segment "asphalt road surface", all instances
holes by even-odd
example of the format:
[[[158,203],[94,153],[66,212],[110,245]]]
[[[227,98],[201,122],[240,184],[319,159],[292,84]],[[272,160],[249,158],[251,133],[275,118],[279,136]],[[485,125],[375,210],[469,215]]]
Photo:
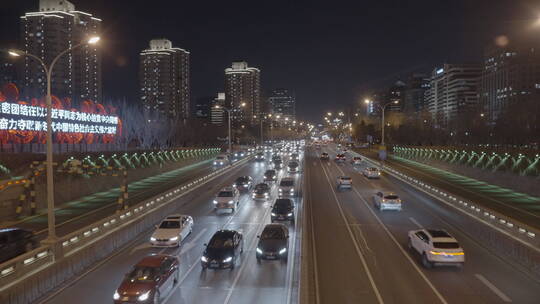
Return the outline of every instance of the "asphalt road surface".
[[[330,146],[319,151],[307,150],[305,160],[306,216],[313,225],[313,248],[309,254],[313,261],[314,295],[309,303],[517,303],[540,303],[540,283],[517,269],[471,237],[457,225],[460,215],[444,207],[432,198],[392,178],[383,177],[377,180],[368,180],[359,173],[366,165],[354,167],[348,162],[338,165],[332,160],[337,152]],[[444,229],[454,236],[465,250],[466,262],[463,268],[447,266],[428,269],[422,267],[419,255],[407,248],[407,232],[421,227]],[[403,201],[403,211],[387,211],[381,212],[374,208],[372,197],[377,190],[392,191],[399,195]],[[335,186],[336,177],[342,174],[353,178],[353,189],[338,191]],[[330,153],[331,161],[321,161],[318,156],[325,151]]]
[[[277,195],[277,185],[273,185],[270,199],[266,201],[254,201],[246,194],[242,195],[240,206],[234,214],[216,214],[212,201],[215,195],[221,188],[231,185],[238,176],[251,175],[256,183],[262,181],[264,172],[268,168],[268,164],[251,161],[212,181],[196,191],[178,199],[177,213],[191,215],[194,219],[193,232],[179,248],[162,249],[150,247],[148,240],[152,231],[147,231],[122,250],[75,279],[68,285],[63,286],[43,299],[40,303],[58,304],[73,303],[81,304],[112,303],[113,293],[120,284],[125,273],[144,256],[154,253],[164,253],[180,256],[180,280],[171,293],[162,295],[163,303],[233,303],[237,304],[248,303],[296,303],[298,298],[299,262],[299,253],[300,247],[295,226],[289,225],[290,233],[289,255],[287,263],[279,261],[263,261],[258,265],[255,254],[256,238],[266,224],[270,223],[270,207]],[[209,241],[215,231],[222,228],[241,230],[244,235],[244,252],[241,257],[240,262],[233,270],[201,270],[200,259],[204,248],[203,244]],[[295,198],[297,223],[299,223],[303,201],[301,197]],[[296,174],[298,184],[302,181],[301,174]],[[279,177],[286,175],[282,170]]]

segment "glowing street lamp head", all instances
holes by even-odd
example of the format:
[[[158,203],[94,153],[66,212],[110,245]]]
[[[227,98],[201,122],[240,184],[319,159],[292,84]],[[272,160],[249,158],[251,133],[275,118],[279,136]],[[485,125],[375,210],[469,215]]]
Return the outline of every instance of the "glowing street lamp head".
[[[368,99],[365,99],[364,102],[365,104],[369,104],[372,102]]]
[[[240,107],[245,107],[246,105],[246,103],[244,102],[240,104]]]
[[[8,51],[9,55],[13,57],[19,57],[22,55],[17,51],[13,50],[9,50],[11,51]]]
[[[332,113],[330,112],[327,113],[328,116],[332,116]]]
[[[100,38],[99,36],[93,36],[92,38],[91,36],[87,42],[89,44],[97,44],[95,43],[99,42]]]
[[[399,103],[399,100],[396,100],[392,103],[397,104]]]

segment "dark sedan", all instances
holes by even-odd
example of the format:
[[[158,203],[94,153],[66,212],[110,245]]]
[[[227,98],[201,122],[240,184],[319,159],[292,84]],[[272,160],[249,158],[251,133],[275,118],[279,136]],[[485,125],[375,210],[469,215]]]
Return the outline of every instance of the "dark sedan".
[[[205,244],[206,248],[201,259],[201,265],[203,269],[210,268],[229,268],[233,269],[236,265],[236,261],[243,251],[243,236],[241,233],[234,230],[218,230],[212,237],[208,244]]]
[[[278,221],[289,221],[293,224],[295,220],[294,217],[294,206],[292,200],[287,198],[283,198],[281,199],[277,199],[274,204],[271,211],[271,222]]]
[[[240,191],[246,191],[251,189],[252,187],[253,182],[251,177],[249,176],[240,176],[242,177],[238,177],[233,185],[235,187]]]
[[[260,183],[255,186],[255,187],[252,194],[252,198],[256,200],[257,199],[267,199],[270,195],[270,187],[268,184],[264,183]]]
[[[258,245],[256,249],[256,256],[258,263],[262,259],[280,259],[286,262],[288,255],[288,243],[289,233],[288,229],[285,225],[281,224],[267,224],[264,229],[260,236],[258,236],[259,240]]]
[[[276,181],[277,177],[277,174],[275,170],[267,170],[264,174],[264,181],[272,182]]]

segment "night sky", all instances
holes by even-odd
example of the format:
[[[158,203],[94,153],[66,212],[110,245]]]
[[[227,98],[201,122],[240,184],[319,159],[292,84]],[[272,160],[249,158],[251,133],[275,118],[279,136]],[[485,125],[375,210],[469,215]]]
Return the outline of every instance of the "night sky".
[[[436,65],[446,62],[480,62],[482,55],[483,47],[497,35],[519,33],[540,37],[540,29],[529,26],[540,16],[540,1],[500,0],[477,0],[353,1],[349,2],[325,1],[319,4],[315,1],[201,1],[155,0],[149,1],[127,0],[72,0],[78,10],[88,12],[103,20],[104,32],[102,36],[104,92],[106,98],[127,98],[137,103],[139,51],[147,47],[150,39],[163,37],[172,40],[174,46],[191,51],[192,102],[198,97],[211,96],[223,89],[224,70],[234,60],[245,60],[252,66],[260,68],[263,89],[283,87],[295,90],[297,97],[297,113],[301,118],[318,119],[323,111],[359,100],[366,90],[386,85],[413,71],[430,71]],[[26,0],[14,1],[2,0],[0,6],[0,48],[17,46],[19,36],[19,18],[25,11],[37,11],[39,0]]]

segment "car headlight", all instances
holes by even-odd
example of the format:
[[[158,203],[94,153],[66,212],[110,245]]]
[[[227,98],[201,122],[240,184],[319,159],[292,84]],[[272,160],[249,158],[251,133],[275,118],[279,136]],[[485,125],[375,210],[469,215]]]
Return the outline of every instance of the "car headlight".
[[[260,254],[264,253],[263,252],[260,248],[256,248],[256,252]]]
[[[174,241],[178,240],[178,236],[176,236],[174,237],[169,239],[169,241]]]
[[[145,301],[149,298],[150,292],[151,291],[147,291],[147,292],[142,294],[138,297],[138,301]]]
[[[290,193],[294,193],[294,189],[290,189]]]
[[[276,214],[275,213],[271,213],[271,216],[276,216]]]
[[[216,165],[218,163],[214,161],[213,164]]]
[[[292,213],[288,213],[287,216],[292,216],[294,214]]]
[[[286,248],[282,248],[279,252],[279,254],[283,254],[288,250]]]
[[[228,204],[233,204],[234,202],[235,201],[232,200],[228,201]]]
[[[228,257],[224,259],[223,262],[223,263],[227,263],[232,261],[232,257]]]
[[[267,193],[265,193],[265,197],[268,197],[270,195]]]
[[[115,300],[119,300],[120,299],[120,295],[119,295],[118,291],[115,291],[113,295],[113,299]]]
[[[213,200],[213,204],[217,204],[216,205],[218,204],[217,200]]]
[[[201,259],[202,262],[206,262],[209,260],[204,256],[202,256]]]
[[[282,192],[284,190],[280,188],[279,191],[280,192]]]
[[[277,177],[274,175],[273,178],[274,179]]]

